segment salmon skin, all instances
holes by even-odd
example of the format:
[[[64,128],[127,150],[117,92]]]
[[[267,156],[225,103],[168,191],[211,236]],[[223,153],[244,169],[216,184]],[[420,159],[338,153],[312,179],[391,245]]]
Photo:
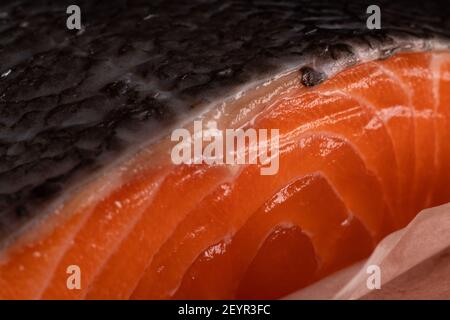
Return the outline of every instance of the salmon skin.
[[[379,1],[382,29],[369,30],[366,26],[368,1],[360,1],[186,1],[76,1],[82,12],[82,30],[69,30],[65,27],[66,9],[73,1],[3,1],[0,7],[0,299],[57,299],[280,298],[368,255],[383,237],[408,223],[421,209],[450,201],[448,129],[450,96],[449,9],[444,1]],[[279,169],[274,176],[261,176],[259,165],[199,164],[174,164],[170,157],[173,142],[169,138],[174,129],[192,129],[193,120],[216,121],[219,128],[279,129]],[[81,284],[69,289],[68,272],[74,265],[81,271]]]

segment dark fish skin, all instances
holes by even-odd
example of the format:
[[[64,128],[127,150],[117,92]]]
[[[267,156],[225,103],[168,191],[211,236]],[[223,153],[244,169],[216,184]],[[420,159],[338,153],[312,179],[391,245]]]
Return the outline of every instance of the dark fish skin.
[[[272,74],[290,63],[300,66],[299,75],[306,86],[313,86],[332,75],[330,68],[338,64],[344,67],[361,62],[361,52],[376,52],[375,58],[385,58],[400,50],[429,50],[432,42],[445,43],[450,35],[450,11],[447,1],[376,1],[382,12],[382,30],[366,29],[366,8],[373,1],[227,1],[223,0],[213,1],[113,1],[11,1],[0,3],[0,142],[0,239],[4,239],[33,218],[43,214],[45,206],[70,185],[97,171],[139,142],[138,133],[145,129],[146,139],[151,139],[199,107],[219,99],[232,89],[261,77]],[[81,6],[84,29],[80,31],[66,29],[66,8],[70,3]]]

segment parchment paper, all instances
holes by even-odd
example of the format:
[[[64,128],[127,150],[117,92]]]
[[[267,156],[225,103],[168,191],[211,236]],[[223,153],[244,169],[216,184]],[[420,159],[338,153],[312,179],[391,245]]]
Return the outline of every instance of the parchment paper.
[[[369,259],[362,261],[328,277],[311,286],[301,290],[286,297],[286,299],[450,299],[450,203],[441,206],[424,210],[405,228],[391,234],[381,241]],[[372,274],[366,271],[369,265],[379,266],[381,273],[381,289],[368,289],[367,280]]]

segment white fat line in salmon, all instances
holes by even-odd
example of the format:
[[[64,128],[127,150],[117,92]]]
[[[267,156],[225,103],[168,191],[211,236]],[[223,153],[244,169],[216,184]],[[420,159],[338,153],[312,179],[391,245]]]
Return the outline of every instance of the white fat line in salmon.
[[[172,162],[177,165],[182,164],[198,164],[219,165],[223,164],[232,165],[260,165],[260,171],[261,175],[273,175],[277,173],[279,169],[279,129],[256,129],[252,128],[245,129],[231,129],[219,130],[216,121],[209,121],[204,129],[202,121],[194,121],[193,134],[187,128],[179,128],[174,130],[171,135],[171,141],[179,141],[172,149],[171,156]],[[270,130],[270,139],[268,132]]]

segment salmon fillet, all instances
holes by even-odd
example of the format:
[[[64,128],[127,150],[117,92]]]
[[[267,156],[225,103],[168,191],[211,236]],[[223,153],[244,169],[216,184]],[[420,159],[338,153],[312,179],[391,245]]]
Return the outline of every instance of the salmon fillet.
[[[52,24],[60,17],[65,17],[64,3],[39,5],[31,1],[12,1],[1,8],[6,20],[0,31],[3,35],[12,30],[9,39],[1,38],[0,118],[0,299],[277,299],[311,284],[370,255],[378,243],[390,233],[406,226],[420,210],[450,201],[450,73],[449,28],[440,2],[403,7],[385,1],[379,6],[386,9],[381,30],[368,30],[365,25],[365,0],[352,5],[286,1],[249,4],[243,0],[226,2],[172,1],[145,4],[138,1],[91,4],[82,1],[80,7],[86,11],[86,26],[82,32],[59,29]],[[264,156],[277,160],[276,174],[263,174],[264,163],[173,163],[174,130],[183,129],[195,138],[195,126],[200,121],[205,127],[214,122],[221,133],[229,129],[277,131],[277,148]],[[17,25],[21,18],[36,26],[39,45],[30,42],[31,32]],[[70,270],[75,265],[80,271],[80,287],[69,289]],[[236,150],[249,157],[254,150],[246,143]],[[268,135],[262,143],[272,144],[276,137]],[[411,19],[421,25],[412,31]],[[263,156],[259,148],[254,155]]]

